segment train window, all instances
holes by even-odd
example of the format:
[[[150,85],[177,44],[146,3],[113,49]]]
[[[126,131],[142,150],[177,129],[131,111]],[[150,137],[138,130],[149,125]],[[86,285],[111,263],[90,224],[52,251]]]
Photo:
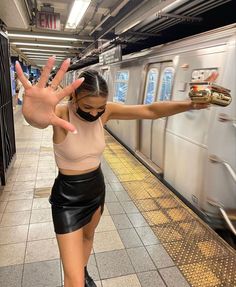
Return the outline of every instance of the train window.
[[[174,74],[174,68],[170,67],[166,67],[163,73],[161,87],[161,92],[159,100],[162,101],[166,101],[170,100],[171,96],[172,86]]]
[[[157,85],[158,71],[157,69],[150,69],[147,76],[147,82],[145,95],[144,104],[150,104],[154,102],[154,100],[156,92]]]
[[[116,73],[115,88],[115,94],[113,98],[113,100],[114,102],[125,103],[127,94],[128,88],[129,72],[127,71],[120,71]]]

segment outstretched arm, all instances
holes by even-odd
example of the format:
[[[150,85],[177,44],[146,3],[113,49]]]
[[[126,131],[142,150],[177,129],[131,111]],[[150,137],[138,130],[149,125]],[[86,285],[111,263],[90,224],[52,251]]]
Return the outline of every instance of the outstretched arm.
[[[203,109],[209,106],[206,104],[194,104],[190,101],[176,102],[178,101],[165,101],[163,102],[155,102],[149,105],[124,105],[116,103],[109,102],[107,105],[108,119],[131,119],[129,120],[136,119],[156,119],[173,115],[179,113],[187,111],[193,109]]]
[[[55,62],[55,57],[50,57],[47,62],[44,68],[39,81],[36,85],[32,86],[28,81],[24,75],[20,65],[17,61],[16,66],[16,70],[17,74],[25,89],[25,93],[22,110],[24,116],[28,123],[33,126],[39,128],[46,128],[48,125],[59,126],[71,132],[75,132],[75,127],[68,122],[58,117],[55,113],[55,108],[58,103],[65,97],[69,95],[83,82],[83,78],[77,80],[68,86],[58,92],[57,88],[64,76],[70,64],[70,60],[68,59],[63,62],[59,70],[53,80],[50,86],[46,87],[47,82],[51,71]]]
[[[111,102],[107,104],[106,112],[108,121],[110,119],[156,119],[173,115],[190,110],[198,110],[207,108],[210,105],[203,103],[205,104],[199,103],[194,103],[189,100],[185,101],[171,101],[155,102],[149,105],[125,105]],[[218,77],[218,73],[213,72],[205,81],[214,82],[217,77]]]

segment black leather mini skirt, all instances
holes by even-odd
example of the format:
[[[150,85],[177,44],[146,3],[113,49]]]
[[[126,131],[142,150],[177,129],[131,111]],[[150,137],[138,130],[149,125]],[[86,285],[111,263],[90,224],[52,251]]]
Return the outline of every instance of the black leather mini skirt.
[[[80,175],[66,175],[59,173],[54,183],[49,201],[52,207],[52,214],[55,233],[60,234],[69,233],[79,229],[89,223],[93,215],[98,208],[101,207],[101,213],[103,212],[105,197],[105,188],[104,177],[100,165],[99,168],[94,171]]]

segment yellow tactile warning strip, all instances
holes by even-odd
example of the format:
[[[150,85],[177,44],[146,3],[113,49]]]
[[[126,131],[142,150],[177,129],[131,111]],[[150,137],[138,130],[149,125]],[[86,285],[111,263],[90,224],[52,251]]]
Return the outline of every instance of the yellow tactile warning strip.
[[[111,136],[107,133],[105,134],[107,146],[104,155],[107,162],[111,167],[123,186],[127,191],[135,204],[147,221],[156,235],[191,286],[196,287],[236,287],[236,252],[217,235],[170,191],[136,159]]]

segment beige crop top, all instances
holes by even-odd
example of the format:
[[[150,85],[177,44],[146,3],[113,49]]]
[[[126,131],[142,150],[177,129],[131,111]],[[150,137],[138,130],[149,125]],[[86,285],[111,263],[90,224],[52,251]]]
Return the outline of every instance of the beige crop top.
[[[69,120],[76,128],[79,133],[75,134],[68,132],[65,139],[61,143],[57,144],[53,143],[54,149],[55,160],[58,168],[70,170],[76,170],[81,171],[90,169],[98,167],[100,163],[102,154],[105,148],[105,144],[104,133],[102,122],[100,118],[93,122],[89,122],[81,119],[72,111],[70,103],[68,104],[69,114]]]

